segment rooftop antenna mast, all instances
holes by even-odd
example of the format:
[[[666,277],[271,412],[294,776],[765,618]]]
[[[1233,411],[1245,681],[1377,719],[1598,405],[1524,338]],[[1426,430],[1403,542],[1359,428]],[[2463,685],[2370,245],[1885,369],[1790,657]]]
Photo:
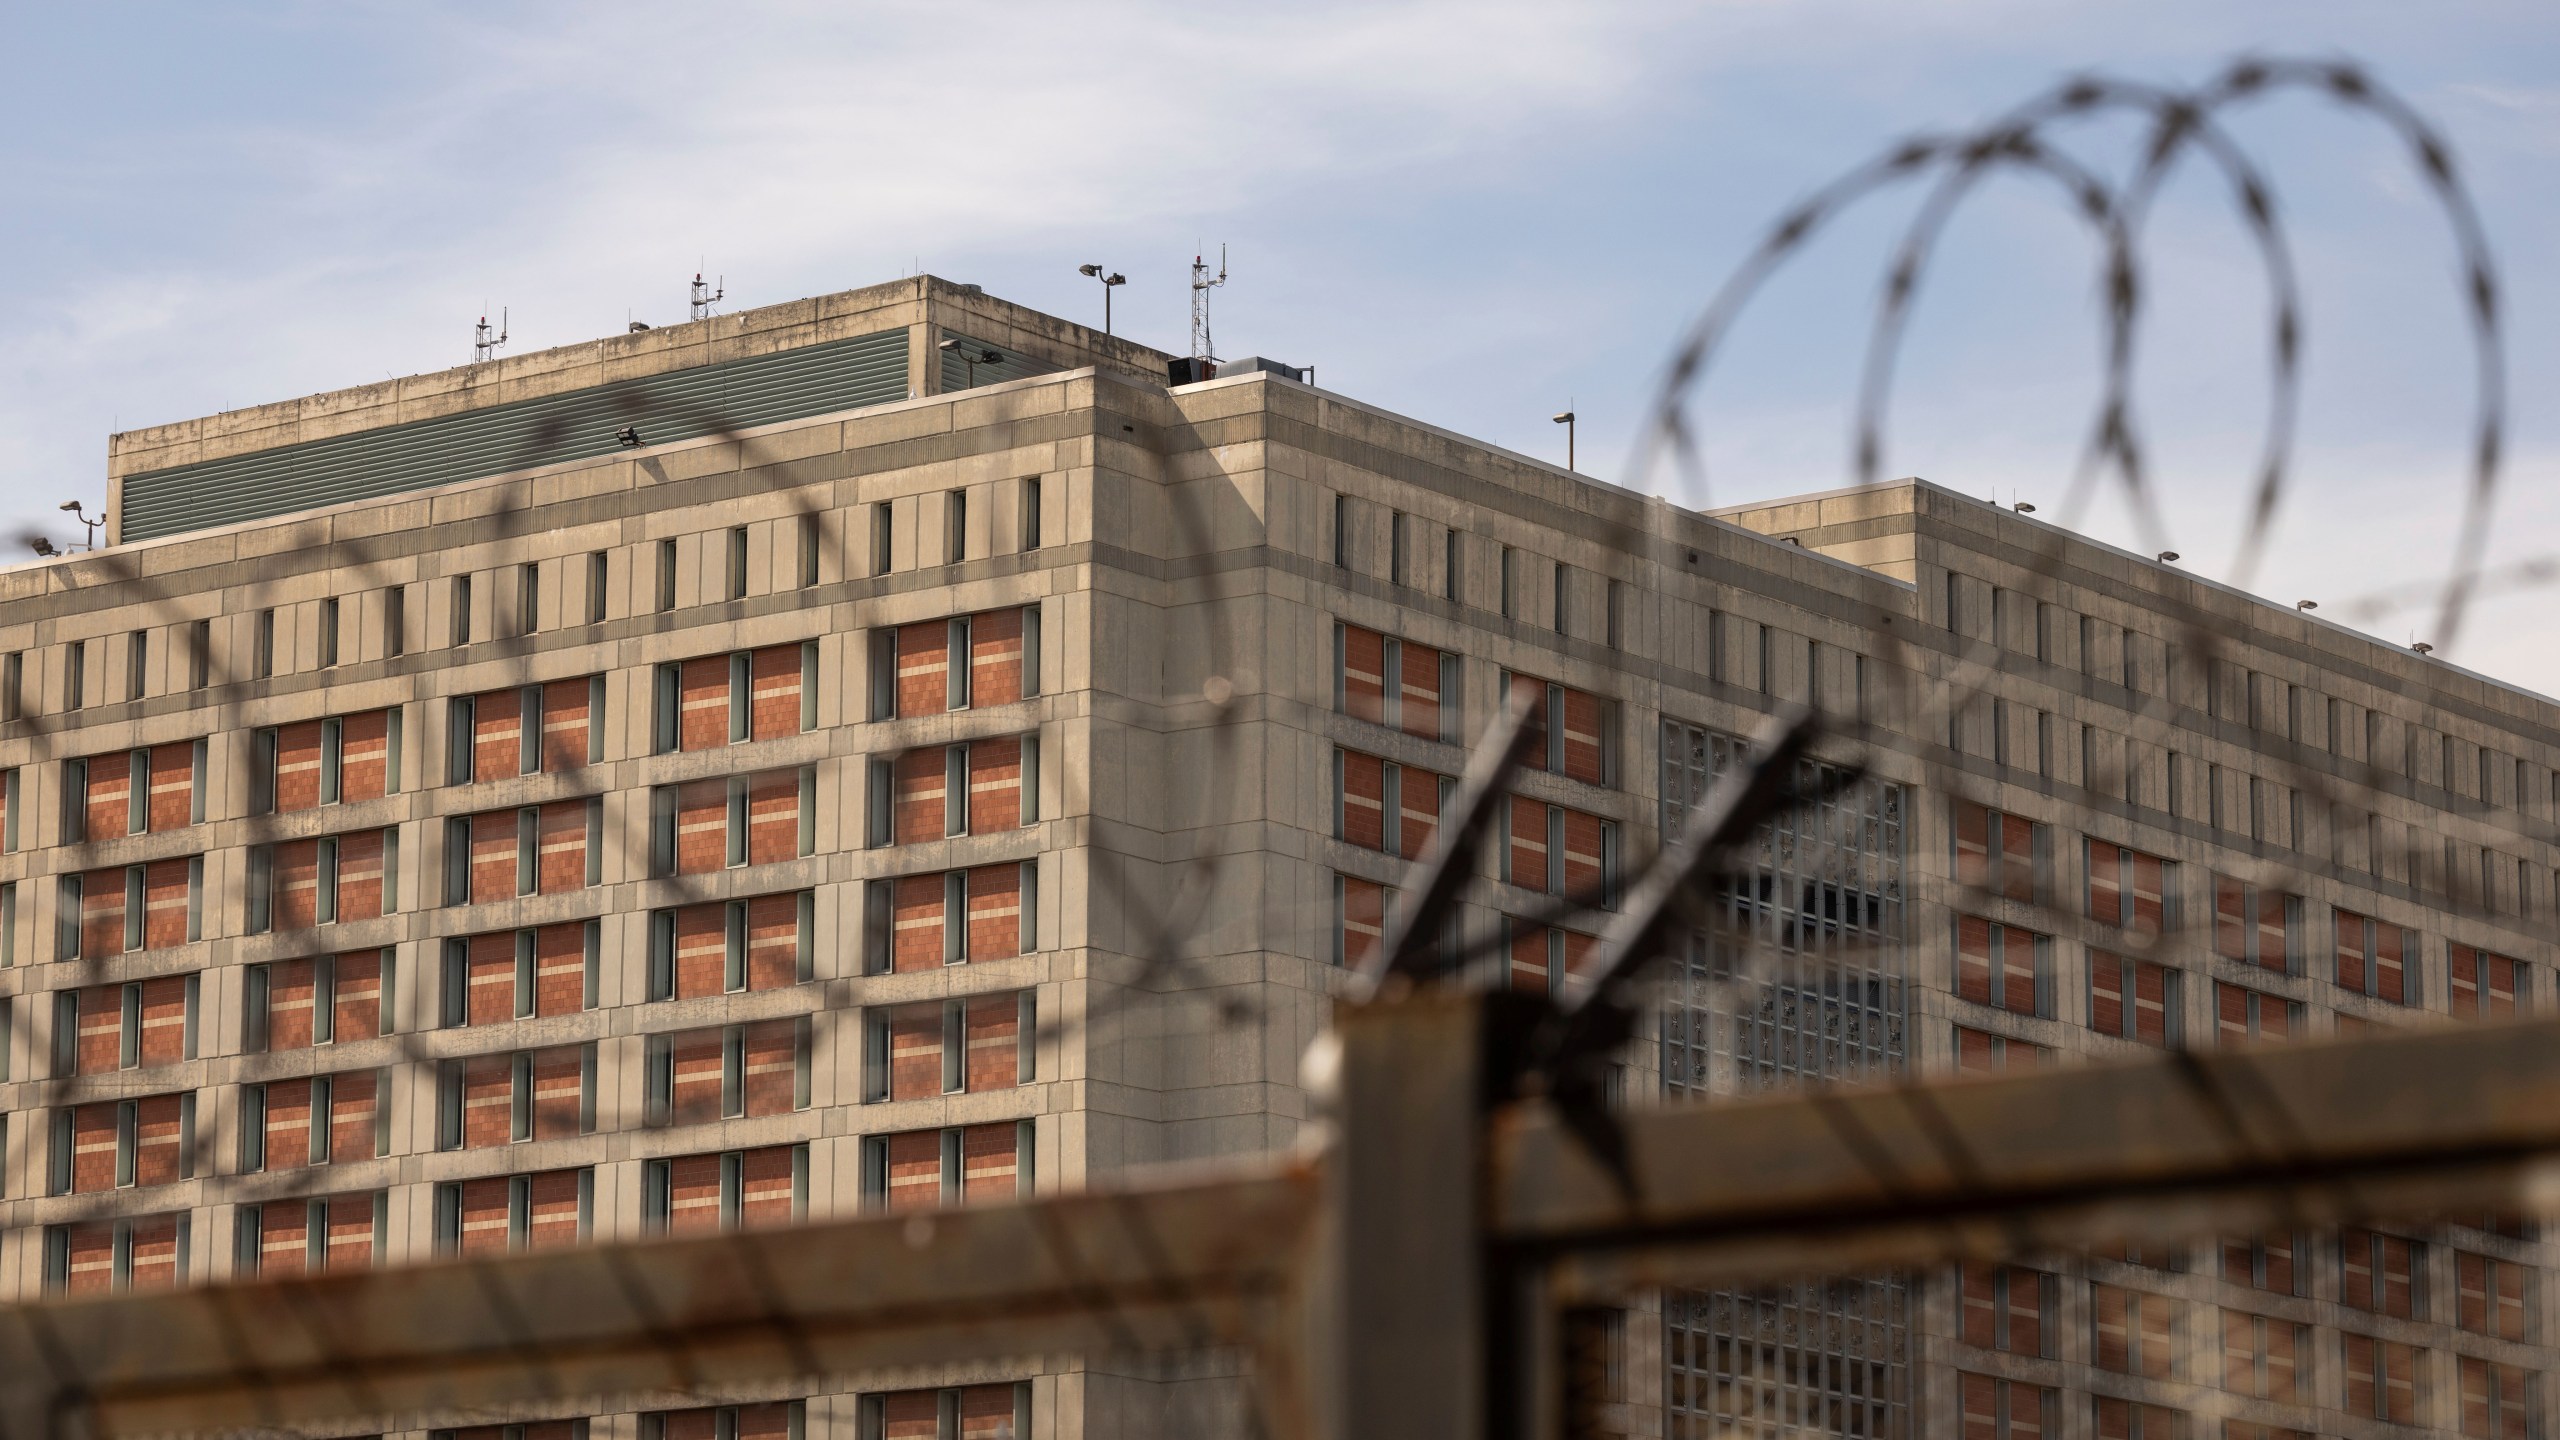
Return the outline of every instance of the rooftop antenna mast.
[[[1214,279],[1209,277],[1203,256],[1196,254],[1191,277],[1192,301],[1192,354],[1195,359],[1215,360],[1211,337],[1209,313],[1209,290],[1227,281],[1226,246],[1222,242],[1220,267]]]
[[[482,363],[493,359],[496,349],[508,341],[507,322],[508,311],[502,306],[501,324],[493,333],[484,314],[476,322],[473,355],[473,363]]]
[[[709,318],[712,306],[725,296],[725,275],[712,284],[706,284],[699,270],[692,280],[690,292],[690,319],[697,321]]]

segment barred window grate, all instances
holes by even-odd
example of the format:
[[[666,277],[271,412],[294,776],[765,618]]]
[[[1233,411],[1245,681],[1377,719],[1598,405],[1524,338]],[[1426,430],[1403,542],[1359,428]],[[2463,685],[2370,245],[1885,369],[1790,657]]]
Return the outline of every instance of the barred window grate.
[[[1749,873],[1718,897],[1720,932],[1696,937],[1664,1000],[1661,1054],[1665,1094],[1693,1098],[1744,1094],[1813,1079],[1882,1079],[1905,1069],[1908,971],[1904,881],[1906,790],[1869,779],[1774,823],[1758,840]],[[1758,1291],[1677,1292],[1664,1296],[1667,1426],[1670,1439],[1818,1434],[1891,1440],[1910,1434],[1909,1287],[1903,1277],[1810,1281]],[[1666,838],[1749,746],[1740,738],[1666,719],[1662,728],[1661,805]],[[1746,946],[1761,948],[1761,980],[1746,989],[1719,995],[1719,982],[1733,976]],[[1799,783],[1810,793],[1827,778],[1819,762],[1805,762]]]

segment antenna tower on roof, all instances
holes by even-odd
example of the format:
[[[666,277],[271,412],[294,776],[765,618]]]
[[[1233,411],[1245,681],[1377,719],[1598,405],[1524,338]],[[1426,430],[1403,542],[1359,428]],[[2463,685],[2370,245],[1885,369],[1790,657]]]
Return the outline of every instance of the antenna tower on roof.
[[[502,306],[501,325],[493,331],[487,323],[484,311],[476,323],[473,353],[473,363],[482,363],[493,359],[496,349],[507,342],[507,310]]]
[[[1226,246],[1222,242],[1220,266],[1214,279],[1209,277],[1204,257],[1196,253],[1192,273],[1192,358],[1215,361],[1214,349],[1211,337],[1209,313],[1209,292],[1211,288],[1223,285],[1227,279]]]
[[[692,280],[690,292],[690,319],[698,321],[708,318],[711,314],[711,306],[725,296],[725,275],[712,284],[706,284],[699,270]]]

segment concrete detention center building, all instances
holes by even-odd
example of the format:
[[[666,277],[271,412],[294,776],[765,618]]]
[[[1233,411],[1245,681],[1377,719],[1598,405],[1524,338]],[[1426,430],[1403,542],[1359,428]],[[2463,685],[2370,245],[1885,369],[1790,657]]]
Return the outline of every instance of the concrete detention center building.
[[[1544,692],[1547,734],[1463,919],[1503,983],[1541,988],[1582,959],[1588,936],[1518,921],[1552,895],[1610,886],[1773,706],[1813,700],[1876,776],[1772,845],[1728,905],[1786,954],[1756,1001],[1709,1014],[1676,984],[1629,1093],[1731,1093],[1819,1078],[2005,1068],[2157,1046],[2222,1046],[2548,1006],[2560,756],[2553,702],[2069,536],[2051,579],[2032,564],[2048,526],[1919,481],[1696,515],[1260,370],[1169,388],[1163,354],[926,277],[114,437],[108,546],[0,576],[0,1296],[175,1285],[1104,1185],[1158,1163],[1288,1148],[1308,1117],[1297,1066],[1345,962],[1374,940],[1467,752],[1508,686]],[[1638,1299],[1623,1334],[1627,1435],[2538,1436],[2551,1400],[2550,1248],[2527,1220],[2468,1215],[2420,1229],[2208,1237],[2175,1252],[2023,1257],[2009,1268]],[[845,1434],[985,1440],[1247,1433],[1232,1361],[990,1361],[981,1369],[543,1413],[411,1417],[470,1440]],[[2288,786],[2287,762],[2343,773],[2381,768],[2368,808],[2331,813]],[[1932,723],[1924,702],[1979,641],[2001,654],[1984,700]],[[2199,618],[2234,642],[2210,674],[2177,646]],[[1161,917],[1187,917],[1176,967],[1149,963]],[[2305,874],[2294,894],[2250,882],[2261,859]]]

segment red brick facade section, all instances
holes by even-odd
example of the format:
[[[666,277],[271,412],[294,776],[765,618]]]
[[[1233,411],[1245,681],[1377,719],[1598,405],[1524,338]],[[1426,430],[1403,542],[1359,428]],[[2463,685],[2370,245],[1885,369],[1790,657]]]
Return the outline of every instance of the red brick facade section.
[[[883,1139],[887,1172],[886,1207],[892,1210],[932,1208],[942,1204],[941,1132],[932,1130],[893,1134]]]
[[[378,710],[345,716],[341,719],[340,794],[341,803],[359,803],[383,798],[390,792],[389,755],[389,711]],[[155,823],[159,795],[155,784]]]
[[[1970,802],[1958,801],[1954,804],[1956,877],[1960,885],[2026,903],[2036,902],[2035,825],[2031,821]],[[2110,895],[2117,893],[2116,881],[2110,880]]]
[[[2036,990],[2037,942],[2041,937],[2014,926],[1995,926],[1984,917],[1959,916],[1957,928],[1957,994],[1963,999],[2028,1016],[2039,1014]]]
[[[103,985],[82,990],[77,997],[76,1073],[85,1075],[112,1072],[120,1067],[122,1046],[122,986]]]
[[[722,654],[688,659],[679,667],[679,747],[687,752],[723,746],[730,742],[729,655]]]
[[[2043,1275],[2028,1268],[1966,1265],[1959,1272],[1960,1334],[1964,1343],[1979,1348],[2031,1356],[2041,1356],[2050,1319],[2043,1311]],[[2005,1336],[2001,1322],[2005,1313]]]
[[[2043,1440],[2047,1435],[2047,1412],[2053,1403],[2053,1392],[2036,1386],[1975,1373],[1958,1373],[1958,1383],[1962,1440]]]
[[[746,976],[748,989],[757,991],[786,988],[799,982],[799,901],[794,893],[755,897],[747,901]]]
[[[140,1065],[146,1067],[174,1063],[185,1060],[186,977],[168,976],[141,981],[141,1030],[138,1047]]]
[[[385,912],[386,831],[361,831],[338,836],[338,873],[337,918],[340,923],[351,923],[380,918]]]
[[[942,747],[927,747],[902,753],[893,764],[894,843],[904,844],[943,839],[949,830],[946,806],[946,750]]]
[[[717,901],[679,908],[674,913],[676,998],[683,1000],[726,992],[726,907]]]
[[[2526,1336],[2526,1266],[2469,1252],[2456,1252],[2456,1323],[2468,1331],[2521,1342]]]
[[[514,932],[502,931],[471,936],[465,943],[467,1024],[482,1025],[501,1023],[516,1018],[516,944]]]
[[[2417,1409],[2416,1377],[2422,1352],[2409,1344],[2381,1340],[2352,1332],[2340,1334],[2345,1407],[2350,1414],[2404,1424],[2414,1423]]]
[[[375,1197],[368,1195],[343,1195],[329,1198],[326,1203],[325,1267],[332,1270],[369,1268],[374,1262]]]
[[[479,813],[469,818],[469,902],[475,904],[511,899],[518,895],[519,819],[515,809]]]
[[[745,1115],[755,1117],[790,1113],[795,1108],[800,1060],[797,1021],[787,1018],[745,1025],[743,1041]]]
[[[2167,988],[2169,972],[2158,964],[2130,959],[2094,949],[2088,951],[2091,977],[2091,1027],[2103,1033],[2135,1039],[2142,1044],[2165,1048],[2168,1034]],[[2126,1024],[2129,1006],[2131,1025]]]
[[[1382,884],[1343,874],[1338,877],[1342,890],[1340,952],[1347,968],[1356,968],[1363,964],[1370,952],[1383,938],[1387,889]]]
[[[124,869],[116,868],[91,871],[83,875],[80,908],[80,953],[82,958],[93,959],[124,953],[126,933],[126,886]]]
[[[1019,737],[1007,736],[973,741],[968,748],[968,776],[967,819],[970,834],[986,834],[1022,826],[1022,743]]]
[[[667,1164],[668,1206],[666,1225],[669,1234],[717,1231],[721,1224],[721,1181],[722,1157],[716,1153],[671,1158]],[[675,1429],[669,1428],[666,1440],[675,1440]]]
[[[577,1013],[585,1008],[586,979],[585,928],[583,923],[568,922],[535,929],[535,990],[536,1014],[542,1016]]]
[[[2029,1069],[2051,1063],[2053,1052],[2047,1047],[1969,1027],[1955,1026],[1956,1069],[1962,1075],[2000,1074],[2015,1069]]]
[[[976,868],[966,873],[967,935],[966,958],[976,961],[1010,958],[1020,953],[1021,899],[1019,864],[1002,864]]]
[[[482,782],[509,778],[523,773],[524,735],[521,692],[513,687],[483,693],[475,697],[473,708],[472,779]]]
[[[1338,751],[1340,770],[1340,838],[1348,843],[1372,850],[1384,850],[1384,762],[1381,758],[1350,751]]]
[[[538,893],[547,895],[573,892],[585,888],[588,876],[588,828],[589,802],[578,798],[545,804],[537,814],[537,865]]]
[[[676,789],[675,873],[682,875],[713,873],[727,867],[728,780],[720,776],[681,783]]]
[[[321,804],[323,721],[314,720],[277,727],[274,787],[274,809],[279,813],[291,813],[315,808]]]
[[[119,751],[91,756],[86,762],[87,791],[84,821],[86,837],[92,842],[122,837],[130,833],[131,764],[129,752]]]
[[[2092,1363],[2103,1369],[2154,1379],[2170,1379],[2174,1358],[2173,1311],[2176,1303],[2168,1297],[2101,1284],[2090,1285],[2093,1338]]]
[[[2286,972],[2288,960],[2287,920],[2289,895],[2251,887],[2234,878],[2216,873],[2213,877],[2215,916],[2214,928],[2216,952],[2224,958],[2281,973]]]
[[[716,1028],[676,1034],[669,1039],[672,1073],[670,1123],[682,1125],[712,1122],[723,1117],[723,1073],[724,1031]]]
[[[935,1097],[944,1093],[942,1061],[944,1033],[941,1002],[928,1002],[893,1009],[888,1020],[888,1039],[890,1050],[888,1099],[895,1101]]]
[[[1019,1084],[1022,1043],[1020,998],[1015,993],[975,997],[967,1002],[964,1014],[965,1069],[967,1090],[975,1092],[1015,1088]]]
[[[892,969],[899,974],[938,968],[945,964],[945,880],[940,873],[899,877],[894,883],[892,913]]]
[[[380,1071],[355,1071],[333,1076],[331,1113],[329,1119],[328,1152],[331,1163],[347,1163],[376,1156],[377,1106],[380,1101]]]
[[[466,1150],[508,1145],[513,1141],[514,1057],[509,1054],[470,1056],[463,1061],[463,1112],[462,1145]]]
[[[800,853],[800,791],[798,771],[788,769],[764,771],[749,777],[747,859],[749,864],[768,864],[797,858]]]
[[[2251,1041],[2280,1042],[2293,1038],[2293,1019],[2291,1006],[2284,998],[2217,981],[2215,987],[2217,1043],[2225,1045],[2245,1044]]]
[[[755,650],[750,657],[750,736],[756,740],[778,739],[801,733],[803,706],[803,648],[796,643]]]
[[[1023,612],[1016,608],[978,613],[970,618],[970,695],[972,708],[1016,703],[1026,697],[1023,679]]]
[[[2406,1004],[2406,940],[2408,932],[2396,925],[2372,921],[2368,917],[2341,910],[2335,912],[2336,932],[2335,983],[2360,994],[2370,989],[2377,998],[2396,1004]]]
[[[1520,888],[1543,891],[1548,887],[1547,822],[1548,805],[1514,796],[1509,806],[1510,883]]]
[[[171,948],[188,943],[188,917],[190,906],[190,861],[182,857],[149,862],[144,870],[144,948],[152,950]]]
[[[1345,712],[1357,719],[1383,724],[1385,713],[1384,696],[1385,638],[1377,632],[1346,624],[1344,628],[1344,643],[1342,684]]]
[[[2519,1368],[2472,1357],[2462,1357],[2459,1362],[2460,1433],[2466,1437],[2488,1437],[2492,1440],[2526,1440],[2530,1433],[2527,1389],[2532,1375]]]
[[[543,686],[540,745],[543,771],[558,774],[585,767],[592,749],[591,730],[597,719],[590,713],[593,688],[591,681],[583,678],[549,683]]]
[[[2108,925],[2159,933],[2164,929],[2166,884],[2171,864],[2161,858],[2094,839],[2088,841],[2088,882],[2087,913],[2089,918]]]
[[[2521,962],[2459,943],[2448,948],[2448,967],[2451,1010],[2456,1017],[2471,1019],[2499,1019],[2517,1014],[2522,972]]]
[[[2221,1387],[2235,1394],[2287,1404],[2303,1403],[2309,1398],[2304,1380],[2306,1328],[2280,1318],[2259,1316],[2232,1309],[2221,1309],[2222,1354]]]
[[[564,1046],[535,1051],[532,1063],[532,1097],[533,1139],[538,1141],[574,1137],[582,1133],[584,1053],[581,1046]]]
[[[1020,1129],[1013,1121],[964,1127],[961,1131],[962,1174],[961,1197],[964,1204],[1009,1198],[1019,1194],[1017,1143]]]
[[[900,626],[895,630],[896,714],[901,717],[943,713],[949,709],[949,628],[946,622],[936,621]]]
[[[1442,651],[1407,641],[1400,646],[1401,696],[1400,727],[1404,732],[1424,739],[1437,740],[1443,737]]]
[[[300,959],[272,963],[268,971],[268,1049],[271,1053],[310,1047],[314,1042],[315,960]],[[335,1040],[342,1043],[378,1037],[381,1011],[382,951],[364,950],[335,956],[336,1002],[332,1018]]]

